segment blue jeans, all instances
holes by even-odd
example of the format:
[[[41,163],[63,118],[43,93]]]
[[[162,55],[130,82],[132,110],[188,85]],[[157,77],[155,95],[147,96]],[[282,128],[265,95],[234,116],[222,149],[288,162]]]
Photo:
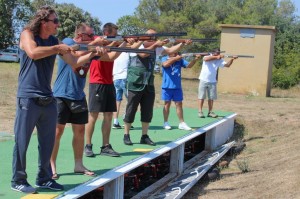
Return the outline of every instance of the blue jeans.
[[[119,79],[114,81],[114,85],[116,90],[116,101],[122,101],[123,93],[127,99],[128,94],[126,88],[126,81],[127,83],[126,79]]]

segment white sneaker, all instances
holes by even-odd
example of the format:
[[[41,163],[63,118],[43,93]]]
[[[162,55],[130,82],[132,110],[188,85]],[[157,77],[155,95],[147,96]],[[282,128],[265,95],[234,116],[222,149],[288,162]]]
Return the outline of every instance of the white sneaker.
[[[178,127],[178,129],[183,130],[188,130],[186,131],[192,130],[192,128],[188,126],[185,122],[181,122]]]
[[[171,129],[171,127],[168,122],[165,122],[163,126],[164,129],[169,130]]]

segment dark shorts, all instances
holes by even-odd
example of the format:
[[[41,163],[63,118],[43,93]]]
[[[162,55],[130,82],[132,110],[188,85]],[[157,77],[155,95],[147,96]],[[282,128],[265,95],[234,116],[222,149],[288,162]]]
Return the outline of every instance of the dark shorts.
[[[155,92],[151,92],[146,88],[142,91],[128,91],[128,100],[126,108],[126,112],[124,120],[124,122],[129,123],[133,123],[135,118],[136,110],[137,112],[138,105],[140,105],[141,113],[141,122],[143,122],[150,123],[152,119],[153,113],[153,109],[155,97]]]
[[[89,87],[89,112],[115,112],[117,111],[116,104],[116,93],[115,88],[113,84],[90,84]]]
[[[81,112],[77,113],[72,113],[70,109],[67,105],[62,99],[63,98],[56,98],[57,104],[57,108],[58,116],[57,123],[60,124],[72,123],[73,124],[84,124],[88,123],[88,111]]]

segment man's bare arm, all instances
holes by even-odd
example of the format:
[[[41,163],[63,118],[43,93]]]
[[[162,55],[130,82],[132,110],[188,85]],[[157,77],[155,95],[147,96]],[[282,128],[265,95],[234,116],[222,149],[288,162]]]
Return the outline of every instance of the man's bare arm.
[[[32,32],[28,30],[24,30],[21,34],[20,41],[20,48],[24,50],[29,57],[34,60],[42,59],[43,58],[56,54],[65,54],[70,53],[70,49],[67,45],[63,44],[56,45],[52,46],[37,46],[35,41],[34,40],[34,36]]]

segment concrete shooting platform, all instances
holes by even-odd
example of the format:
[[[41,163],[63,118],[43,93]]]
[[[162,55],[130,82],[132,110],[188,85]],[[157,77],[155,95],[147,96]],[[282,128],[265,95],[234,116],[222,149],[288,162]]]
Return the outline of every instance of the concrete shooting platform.
[[[17,198],[79,198],[96,189],[104,186],[104,193],[103,198],[124,198],[124,175],[144,164],[166,153],[170,152],[170,163],[169,174],[162,179],[165,185],[177,178],[187,170],[193,165],[202,163],[207,166],[203,167],[198,165],[197,169],[202,168],[201,175],[197,174],[194,181],[199,179],[233,144],[224,145],[232,135],[234,126],[235,113],[224,111],[214,111],[220,116],[217,118],[198,118],[198,109],[184,108],[184,114],[185,122],[194,129],[191,131],[178,130],[178,120],[175,109],[171,107],[169,121],[173,129],[169,130],[162,129],[163,121],[162,108],[158,108],[154,110],[154,116],[149,128],[149,135],[156,144],[156,146],[152,146],[139,144],[141,133],[140,115],[137,113],[135,121],[133,125],[135,129],[130,131],[131,139],[134,144],[131,146],[123,145],[123,139],[124,129],[112,129],[111,134],[110,141],[114,149],[121,154],[121,157],[114,157],[100,156],[99,154],[102,143],[101,130],[101,120],[96,123],[93,139],[93,150],[97,157],[91,158],[84,157],[83,160],[85,166],[96,173],[96,177],[74,174],[74,159],[72,145],[72,138],[73,134],[70,125],[67,126],[61,140],[59,152],[57,160],[57,171],[60,176],[57,182],[65,186],[65,190],[60,192],[43,189],[38,189],[38,194],[30,194],[28,195],[11,190],[10,185],[12,174],[12,155],[14,143],[14,136],[0,140],[0,155],[1,159],[0,174],[0,198],[6,199]],[[34,187],[38,164],[38,146],[36,133],[33,133],[27,153],[27,166],[28,182]],[[185,143],[201,135],[205,135],[205,143],[203,154],[199,154],[196,159],[184,162],[183,158],[185,149]],[[163,191],[161,188],[159,196],[150,188],[138,194],[135,198],[141,198],[156,194],[155,198],[169,198],[162,195]],[[171,198],[177,198],[189,190],[184,188],[179,195]],[[191,187],[195,182],[189,184]],[[208,160],[212,162],[207,163]]]

